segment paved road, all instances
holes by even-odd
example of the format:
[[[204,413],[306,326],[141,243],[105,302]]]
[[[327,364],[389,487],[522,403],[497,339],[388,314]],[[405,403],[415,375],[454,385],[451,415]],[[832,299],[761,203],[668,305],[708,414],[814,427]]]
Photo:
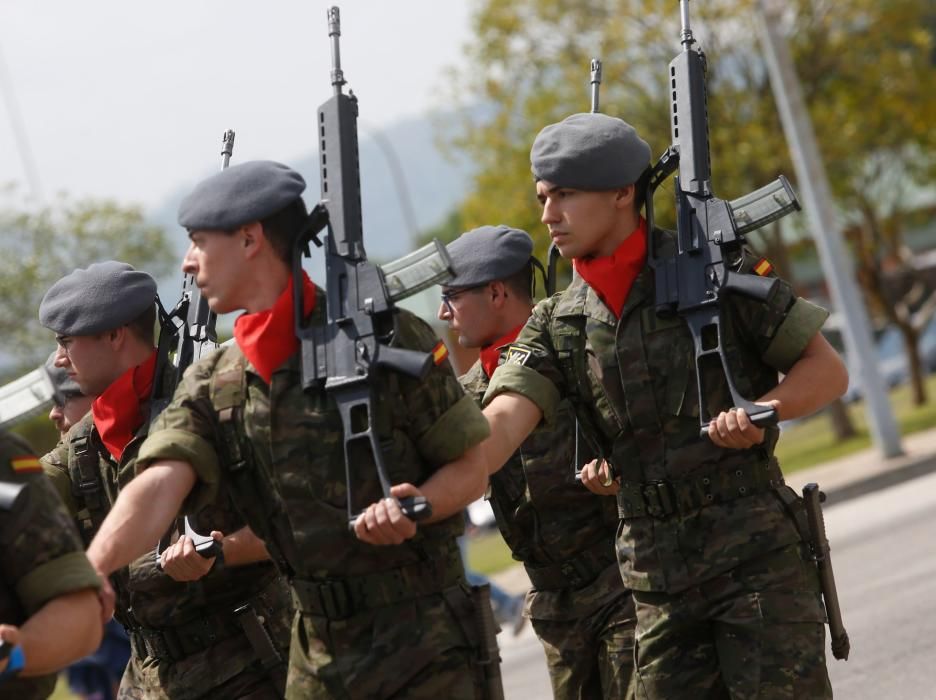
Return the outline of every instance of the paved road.
[[[850,700],[911,699],[936,698],[936,473],[829,507],[825,512],[844,620],[853,646],[849,662],[835,661],[827,649],[830,673],[836,697]],[[516,639],[501,635],[506,697],[510,699],[548,698],[551,693],[542,650],[528,626]]]

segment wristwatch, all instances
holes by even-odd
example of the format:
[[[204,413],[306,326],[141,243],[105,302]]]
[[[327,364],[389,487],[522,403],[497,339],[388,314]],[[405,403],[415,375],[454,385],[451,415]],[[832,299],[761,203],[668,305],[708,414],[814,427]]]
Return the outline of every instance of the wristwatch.
[[[0,642],[0,659],[7,658],[7,665],[0,674],[0,684],[9,679],[16,677],[25,665],[25,655],[21,646],[17,645],[11,646],[4,642]]]

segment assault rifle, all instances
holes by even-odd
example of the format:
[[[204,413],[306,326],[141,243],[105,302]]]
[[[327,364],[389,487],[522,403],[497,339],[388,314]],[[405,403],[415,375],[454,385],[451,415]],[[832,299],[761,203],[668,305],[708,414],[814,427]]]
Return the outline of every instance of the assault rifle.
[[[752,193],[730,202],[715,197],[712,191],[705,81],[705,56],[695,43],[689,23],[688,0],[680,0],[683,50],[670,64],[667,76],[667,90],[671,95],[671,145],[649,172],[646,199],[648,231],[653,232],[653,193],[663,181],[676,171],[677,251],[673,257],[661,257],[654,242],[648,246],[648,260],[655,273],[657,313],[667,315],[678,314],[686,320],[694,341],[699,394],[701,435],[706,436],[712,416],[706,399],[708,387],[703,385],[703,366],[719,362],[735,407],[743,408],[756,426],[774,425],[778,419],[773,407],[757,405],[740,395],[728,366],[722,342],[720,308],[727,294],[739,294],[765,302],[778,291],[778,279],[740,272],[731,266],[740,259],[745,234],[800,208],[794,192],[784,177]]]
[[[432,354],[390,346],[395,327],[395,302],[452,277],[451,262],[443,245],[436,241],[382,268],[368,261],[364,250],[357,134],[358,98],[341,90],[345,82],[340,63],[340,19],[338,7],[330,7],[327,14],[332,53],[331,83],[335,93],[319,108],[316,133],[320,148],[321,200],[310,213],[306,225],[293,244],[293,295],[296,335],[301,340],[302,386],[307,391],[323,387],[336,402],[343,425],[348,518],[351,525],[358,518],[352,488],[350,448],[357,444],[373,458],[383,495],[389,498],[391,485],[373,423],[374,388],[379,367],[422,379],[432,366]],[[302,256],[310,256],[309,241],[325,250],[327,321],[324,326],[309,326],[303,317]],[[430,516],[431,507],[424,497],[400,499],[401,510],[414,521]],[[323,242],[317,235],[326,227],[328,232]]]
[[[160,306],[160,332],[150,410],[151,422],[168,406],[185,371],[190,365],[218,347],[216,328],[216,314],[212,311],[197,285],[194,275],[184,275],[181,298],[169,314]],[[184,517],[183,533],[192,539],[196,550],[202,557],[209,558],[221,555],[222,544],[210,537],[198,533],[190,517]],[[234,131],[226,130],[222,138],[222,170],[227,168],[232,154],[235,135]],[[156,547],[156,559],[159,563],[161,553],[170,543],[166,537]]]

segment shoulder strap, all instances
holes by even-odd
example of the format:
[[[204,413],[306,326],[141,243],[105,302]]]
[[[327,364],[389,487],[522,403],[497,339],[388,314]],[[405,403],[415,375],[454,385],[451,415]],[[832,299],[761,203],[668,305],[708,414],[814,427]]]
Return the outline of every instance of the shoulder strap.
[[[77,517],[83,539],[90,541],[106,517],[109,509],[100,472],[99,457],[91,441],[91,430],[86,431],[76,431],[69,441],[68,456],[68,471],[73,496],[78,507]]]
[[[234,506],[244,520],[253,527],[258,527],[263,531],[256,533],[263,538],[270,556],[280,573],[291,579],[295,573],[290,561],[295,561],[295,548],[286,515],[268,481],[260,476],[253,448],[243,428],[243,410],[246,399],[246,364],[243,355],[234,348],[228,348],[223,353],[210,380],[210,399],[217,418],[219,456],[222,468],[229,477],[229,488]]]

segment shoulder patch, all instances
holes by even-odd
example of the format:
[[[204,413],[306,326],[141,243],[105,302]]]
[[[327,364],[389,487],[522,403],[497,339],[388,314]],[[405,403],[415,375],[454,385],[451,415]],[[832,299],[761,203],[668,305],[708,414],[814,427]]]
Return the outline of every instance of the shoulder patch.
[[[770,274],[773,270],[773,266],[767,258],[761,258],[753,267],[753,271],[757,274],[761,276],[765,276]]]
[[[519,365],[525,365],[531,356],[532,352],[530,348],[522,345],[509,345],[506,351],[504,364]]]
[[[431,352],[434,364],[438,366],[449,356],[449,352],[447,347],[443,341],[439,341]]]
[[[13,470],[17,473],[32,473],[41,472],[42,468],[38,459],[32,455],[22,455],[13,457],[10,462]]]

